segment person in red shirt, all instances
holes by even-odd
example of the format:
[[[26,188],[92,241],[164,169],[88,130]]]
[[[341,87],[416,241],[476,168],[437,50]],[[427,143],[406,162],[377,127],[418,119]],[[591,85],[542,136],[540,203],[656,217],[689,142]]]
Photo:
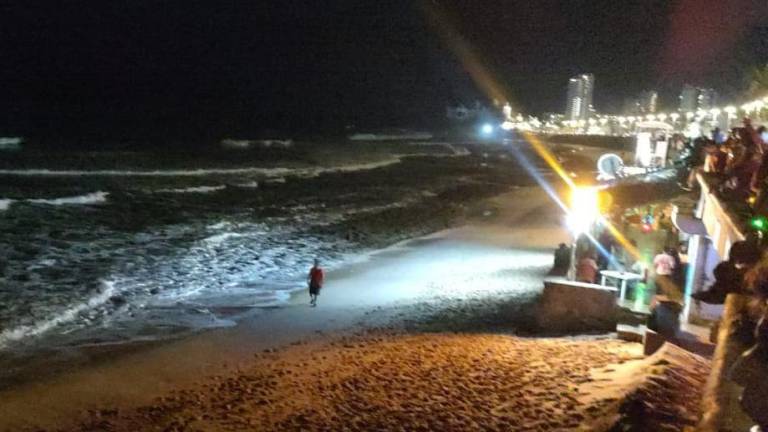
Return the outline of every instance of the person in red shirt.
[[[317,298],[319,294],[323,284],[324,274],[322,269],[320,268],[318,259],[315,259],[313,267],[310,270],[307,278],[307,282],[309,287],[309,292],[311,299],[310,303],[314,308],[317,304]]]

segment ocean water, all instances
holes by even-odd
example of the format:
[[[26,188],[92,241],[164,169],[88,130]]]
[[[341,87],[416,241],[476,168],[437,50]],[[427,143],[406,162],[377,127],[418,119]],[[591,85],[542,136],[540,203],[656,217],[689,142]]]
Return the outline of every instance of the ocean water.
[[[8,200],[0,219],[3,263],[0,290],[0,349],[53,330],[63,337],[80,329],[106,327],[123,329],[121,337],[130,337],[142,329],[128,327],[148,324],[157,328],[194,328],[232,324],[219,318],[211,308],[275,306],[287,300],[291,291],[303,288],[302,277],[314,257],[321,257],[328,268],[342,261],[355,246],[343,239],[311,234],[312,227],[340,220],[340,215],[313,213],[287,203],[272,217],[256,217],[240,208],[231,214],[222,214],[212,207],[224,194],[226,202],[252,192],[253,187],[227,191],[224,186],[178,188],[115,194],[102,191],[56,198]],[[144,220],[142,226],[121,226],[120,219],[130,217],[131,211]],[[184,214],[170,222],[153,223],[153,218],[166,218],[165,211]],[[133,206],[141,206],[144,210],[132,211]]]
[[[465,147],[450,146],[450,151],[404,159],[395,155],[368,163],[332,167],[141,170],[0,170],[0,352],[45,342],[47,346],[119,342],[139,339],[168,337],[203,328],[233,325],[232,310],[255,310],[284,306],[294,291],[305,289],[305,275],[314,258],[320,258],[326,270],[363,258],[372,250],[429,230],[421,213],[407,213],[413,207],[433,218],[432,209],[446,205],[446,200],[461,200],[464,186],[472,199],[499,189],[501,183],[518,181],[508,157],[472,156]],[[392,213],[405,220],[389,220]]]

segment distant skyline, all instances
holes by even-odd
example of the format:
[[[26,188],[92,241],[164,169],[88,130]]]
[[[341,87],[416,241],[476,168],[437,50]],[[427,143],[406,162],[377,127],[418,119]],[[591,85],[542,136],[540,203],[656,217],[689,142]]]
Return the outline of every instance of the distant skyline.
[[[598,112],[620,112],[625,99],[647,89],[659,90],[660,110],[675,108],[683,83],[717,89],[724,98],[735,97],[746,85],[744,80],[749,68],[768,62],[768,3],[764,0],[577,0],[500,1],[396,0],[381,2],[350,0],[327,1],[247,1],[115,0],[110,2],[29,0],[0,7],[0,52],[4,53],[0,76],[0,134],[18,133],[32,136],[105,138],[250,136],[271,131],[291,133],[341,131],[345,126],[372,127],[401,126],[428,127],[443,117],[447,103],[484,97],[456,56],[428,23],[423,13],[423,5],[437,4],[449,13],[456,25],[457,36],[471,45],[488,70],[508,89],[514,109],[532,113],[563,112],[569,76],[584,73],[595,74],[594,106]]]

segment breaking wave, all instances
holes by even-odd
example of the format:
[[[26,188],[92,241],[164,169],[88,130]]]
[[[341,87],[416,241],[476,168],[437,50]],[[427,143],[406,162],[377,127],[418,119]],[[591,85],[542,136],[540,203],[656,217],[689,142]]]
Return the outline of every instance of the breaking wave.
[[[227,187],[222,185],[220,186],[204,186],[192,187],[176,189],[158,189],[153,192],[160,193],[208,193],[223,190]]]
[[[81,314],[91,309],[96,308],[106,303],[115,293],[114,283],[108,281],[102,281],[100,291],[85,301],[74,305],[46,319],[30,324],[22,325],[0,332],[0,348],[5,347],[8,343],[20,340],[27,337],[43,333],[61,324],[74,320]]]
[[[28,199],[27,201],[32,203],[54,205],[82,205],[97,204],[106,202],[109,194],[108,192],[100,191],[78,196],[66,197],[50,199]]]

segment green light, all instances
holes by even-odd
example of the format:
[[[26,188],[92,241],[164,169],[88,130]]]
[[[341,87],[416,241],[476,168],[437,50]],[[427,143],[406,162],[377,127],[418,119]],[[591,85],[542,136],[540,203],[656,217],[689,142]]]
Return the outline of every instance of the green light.
[[[753,217],[750,221],[750,226],[754,229],[759,231],[763,231],[767,229],[768,229],[768,219],[765,218],[767,217],[761,216],[755,216],[757,217]]]

